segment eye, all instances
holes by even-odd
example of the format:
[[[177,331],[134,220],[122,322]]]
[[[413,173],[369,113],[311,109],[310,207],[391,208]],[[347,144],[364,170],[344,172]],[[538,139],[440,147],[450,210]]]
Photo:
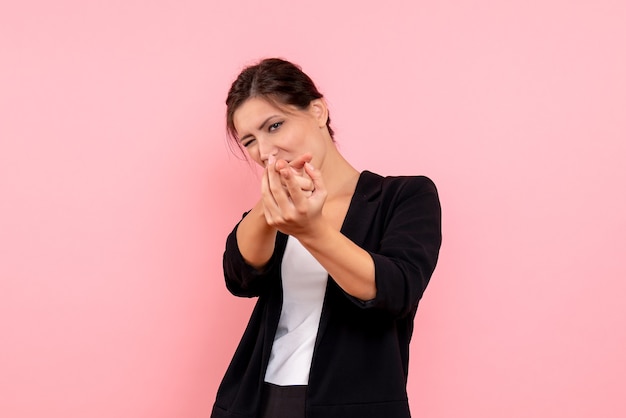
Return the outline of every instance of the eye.
[[[249,139],[242,141],[241,144],[244,147],[249,147],[253,142],[254,144],[255,138],[249,138]]]
[[[279,128],[283,123],[282,121],[280,122],[276,122],[272,124],[268,127],[268,131],[271,132]]]

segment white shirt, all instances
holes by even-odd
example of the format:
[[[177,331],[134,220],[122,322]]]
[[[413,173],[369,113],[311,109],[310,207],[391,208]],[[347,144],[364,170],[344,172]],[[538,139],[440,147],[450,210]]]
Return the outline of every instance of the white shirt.
[[[280,317],[265,377],[266,382],[282,386],[293,385],[307,385],[308,381],[314,346],[317,335],[322,308],[328,277],[328,273],[319,263],[302,245],[295,237],[289,236],[282,262],[282,277],[283,303]]]

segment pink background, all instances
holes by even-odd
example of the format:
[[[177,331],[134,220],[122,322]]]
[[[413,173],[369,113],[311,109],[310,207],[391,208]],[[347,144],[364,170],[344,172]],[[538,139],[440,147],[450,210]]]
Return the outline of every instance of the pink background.
[[[411,1],[362,2],[223,1],[178,0],[142,1],[3,1],[0,16],[0,416],[10,418],[59,417],[207,417],[220,379],[245,326],[253,301],[230,297],[223,285],[221,258],[226,233],[258,197],[256,171],[228,151],[223,119],[226,90],[242,66],[265,56],[282,56],[301,64],[327,95],[340,148],[356,167],[386,174],[428,174],[438,185],[443,206],[444,238],[440,262],[417,316],[410,368],[409,394],[414,417],[626,417],[626,192],[626,4],[623,0]]]

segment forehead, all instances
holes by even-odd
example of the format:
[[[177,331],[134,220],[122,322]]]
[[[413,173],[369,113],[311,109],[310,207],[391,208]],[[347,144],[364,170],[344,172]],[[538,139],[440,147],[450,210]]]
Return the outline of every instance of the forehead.
[[[253,97],[246,100],[233,114],[233,124],[238,135],[244,135],[248,132],[259,129],[261,124],[273,116],[288,117],[291,119],[300,119],[310,117],[309,112],[305,109],[301,109],[296,106],[273,101],[267,98],[261,97]]]
[[[258,124],[273,115],[285,115],[285,109],[279,107],[267,99],[258,97],[253,97],[246,100],[233,114],[233,121],[236,131],[240,132],[243,130],[250,130],[258,128]]]

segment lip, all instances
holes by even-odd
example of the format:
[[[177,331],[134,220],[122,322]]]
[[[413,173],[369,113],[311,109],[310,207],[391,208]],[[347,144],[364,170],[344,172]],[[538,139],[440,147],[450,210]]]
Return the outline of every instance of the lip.
[[[289,164],[293,161],[290,159],[283,158],[276,156],[273,157],[275,163],[277,160],[284,160]],[[262,161],[266,166],[269,162],[269,158]]]

